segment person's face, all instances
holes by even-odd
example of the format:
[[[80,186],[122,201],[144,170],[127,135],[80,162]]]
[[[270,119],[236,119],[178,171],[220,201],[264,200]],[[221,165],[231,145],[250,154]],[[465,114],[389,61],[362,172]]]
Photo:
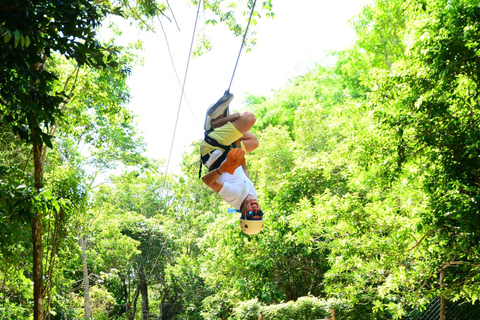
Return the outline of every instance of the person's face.
[[[249,195],[247,199],[247,203],[246,210],[247,213],[251,211],[252,211],[255,213],[256,213],[261,210],[261,207],[258,202],[257,199],[254,198]],[[254,214],[253,219],[261,219],[261,216],[255,215]]]

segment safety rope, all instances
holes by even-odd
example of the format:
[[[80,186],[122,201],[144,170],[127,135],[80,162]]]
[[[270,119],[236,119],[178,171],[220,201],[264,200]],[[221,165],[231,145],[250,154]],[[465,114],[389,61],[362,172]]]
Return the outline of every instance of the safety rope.
[[[167,49],[174,72],[180,87],[181,89],[182,87],[182,83],[179,76],[175,65],[167,36],[167,35],[163,26],[161,19],[157,16],[158,21],[160,25],[164,36]],[[197,123],[201,123],[200,122],[197,118],[190,105],[185,94],[183,94],[186,103],[193,117],[197,122]],[[173,11],[172,14],[173,16]]]
[[[239,53],[237,59],[235,66],[230,83],[229,87],[228,88],[228,92],[229,92],[233,81],[240,56],[244,45],[246,36],[249,28],[250,23],[254,10],[256,4],[256,0],[254,0],[254,1],[250,15],[245,32],[243,36],[243,38]]]
[[[198,4],[195,23],[193,32],[189,54],[183,82],[181,95],[179,104],[177,114],[171,145],[167,162],[162,188],[160,195],[163,196],[166,184],[166,180],[172,153],[178,122],[182,100],[184,96],[184,90],[188,72],[190,59],[193,46],[199,14],[201,3],[202,1],[200,0]],[[150,235],[149,246],[147,252],[148,252],[147,257],[147,261],[149,260],[151,255],[152,239],[153,235]],[[149,275],[152,273],[157,263],[159,255],[154,259],[154,263]],[[161,252],[163,252],[164,247],[166,242],[165,241],[162,247]],[[162,28],[163,30],[163,26],[161,24]]]
[[[186,69],[182,87],[182,90],[180,98],[174,130],[171,145],[168,159],[166,167],[165,176],[164,182],[162,190],[162,195],[165,185],[166,177],[168,172],[172,151],[173,149],[176,132],[182,101],[184,94],[185,85],[187,77],[188,70],[189,68],[189,64],[193,47],[196,30],[199,14],[201,3],[203,1],[200,0],[198,4],[196,17],[191,43],[190,49],[188,57]]]
[[[170,150],[163,182],[162,190],[161,194],[163,195],[164,189],[165,191],[166,178],[168,171],[175,138],[182,100],[184,96],[184,90],[188,72],[190,59],[193,47],[196,30],[200,8],[202,0],[199,0],[198,4],[196,18],[192,38],[186,69],[183,83],[182,88],[177,114]],[[254,0],[249,18],[240,49],[235,66],[230,83],[228,90],[229,92],[231,87],[238,63],[249,27],[256,3],[256,0]],[[148,256],[148,260],[150,257],[152,241],[151,237],[149,243]],[[154,261],[154,265],[151,270],[150,274],[152,273],[157,263],[158,255]],[[164,250],[165,242],[162,247],[161,252]],[[163,31],[163,26],[160,21],[160,23]],[[246,213],[244,218],[246,221]],[[171,56],[171,60],[173,60]],[[168,47],[168,40],[167,45]]]

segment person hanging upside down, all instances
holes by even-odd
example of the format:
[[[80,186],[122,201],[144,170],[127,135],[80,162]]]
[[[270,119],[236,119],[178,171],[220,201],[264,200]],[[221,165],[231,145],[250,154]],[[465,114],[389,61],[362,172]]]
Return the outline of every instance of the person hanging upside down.
[[[242,231],[248,234],[255,234],[261,231],[263,224],[263,213],[257,199],[257,192],[248,174],[244,156],[258,147],[259,143],[257,137],[249,131],[253,126],[256,120],[254,114],[248,111],[229,115],[229,105],[234,96],[227,90],[221,98],[207,110],[204,127],[205,131],[205,138],[200,147],[200,151],[203,164],[210,170],[202,178],[203,182],[209,187],[215,191],[229,204],[237,211],[241,213],[240,222]]]

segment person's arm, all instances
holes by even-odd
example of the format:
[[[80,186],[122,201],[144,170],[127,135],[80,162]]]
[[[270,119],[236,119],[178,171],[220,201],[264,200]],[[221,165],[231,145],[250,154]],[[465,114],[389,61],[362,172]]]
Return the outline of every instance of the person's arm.
[[[242,149],[238,148],[233,148],[235,149],[230,150],[227,155],[227,159],[221,164],[219,168],[211,171],[202,177],[202,181],[209,187],[217,192],[221,190],[224,184],[220,181],[218,181],[219,176],[227,172],[233,175],[235,170],[244,163],[245,159],[244,158],[245,153]]]
[[[246,161],[244,161],[242,165],[242,168],[246,176],[251,180],[250,176],[249,176],[246,164]]]
[[[224,171],[220,166],[218,169],[210,171],[210,172],[206,174],[202,177],[202,181],[209,187],[215,191],[218,192],[222,189],[223,185],[223,182],[217,180],[220,176],[220,175],[224,173]]]

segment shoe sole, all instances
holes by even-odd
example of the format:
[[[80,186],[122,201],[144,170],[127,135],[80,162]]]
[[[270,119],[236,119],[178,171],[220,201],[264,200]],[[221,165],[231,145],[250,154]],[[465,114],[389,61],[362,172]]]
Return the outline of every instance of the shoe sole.
[[[224,101],[220,101],[224,98],[223,97],[212,106],[208,109],[207,114],[209,116],[213,119],[214,119],[223,114],[224,109],[221,114],[219,114],[215,117],[212,116],[215,112],[216,111],[225,107],[227,107],[234,97],[234,95],[232,94]]]
[[[204,124],[204,130],[207,131],[211,129],[211,126],[207,128],[207,123],[209,123],[210,124],[212,119],[211,118],[207,113]]]

